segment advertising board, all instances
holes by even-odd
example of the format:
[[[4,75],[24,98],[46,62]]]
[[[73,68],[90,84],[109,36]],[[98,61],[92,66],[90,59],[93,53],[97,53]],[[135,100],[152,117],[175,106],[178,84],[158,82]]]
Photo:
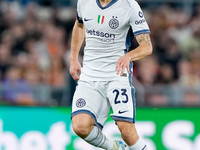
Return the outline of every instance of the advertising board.
[[[71,122],[71,108],[57,107],[50,108],[46,107],[12,107],[0,106],[0,150],[97,150],[97,148],[91,146],[81,139],[73,132]],[[196,108],[137,108],[136,123],[136,127],[140,136],[143,138],[148,145],[149,150],[200,150],[200,121],[199,117],[200,113],[200,109]],[[117,127],[112,119],[109,117],[102,131],[109,137],[115,139],[121,139],[120,134]]]

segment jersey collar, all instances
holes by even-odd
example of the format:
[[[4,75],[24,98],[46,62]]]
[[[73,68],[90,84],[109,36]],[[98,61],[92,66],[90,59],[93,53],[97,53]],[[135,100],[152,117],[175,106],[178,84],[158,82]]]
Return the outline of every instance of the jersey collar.
[[[99,1],[100,0],[96,0],[97,4],[101,9],[105,9],[111,6],[119,0],[112,0],[109,4],[104,7],[102,7]]]

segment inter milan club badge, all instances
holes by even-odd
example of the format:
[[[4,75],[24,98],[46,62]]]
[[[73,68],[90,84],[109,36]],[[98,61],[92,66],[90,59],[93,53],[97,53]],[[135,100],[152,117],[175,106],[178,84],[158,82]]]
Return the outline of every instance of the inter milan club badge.
[[[113,16],[111,20],[109,21],[109,25],[112,29],[116,29],[119,25],[119,21],[116,19],[118,18]]]
[[[82,98],[78,99],[76,102],[76,106],[80,108],[85,106],[86,105],[86,101]]]

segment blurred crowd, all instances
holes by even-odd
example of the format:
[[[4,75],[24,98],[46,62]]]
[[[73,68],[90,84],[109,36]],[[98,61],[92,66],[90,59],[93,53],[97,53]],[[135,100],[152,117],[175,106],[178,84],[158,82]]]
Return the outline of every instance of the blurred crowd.
[[[71,32],[76,16],[75,9],[64,10],[57,8],[50,8],[42,7],[34,3],[30,3],[25,7],[14,1],[15,2],[1,2],[0,25],[0,73],[1,85],[0,93],[1,101],[10,104],[33,105],[54,105],[68,103],[70,97],[68,96],[70,90],[68,86],[69,85],[68,58],[70,47],[70,40]],[[67,99],[64,103],[62,99]]]
[[[70,105],[76,83],[71,77],[69,73],[69,61],[71,33],[76,16],[76,9],[72,7],[46,7],[30,2],[25,6],[21,5],[17,2],[4,2],[0,2],[0,95],[0,104],[23,105],[45,105],[54,106],[61,105],[63,106]],[[143,8],[145,15],[151,31],[151,37],[154,49],[153,54],[139,61],[134,63],[134,71],[133,84],[136,88],[137,92],[137,100],[139,105],[157,105],[161,106],[200,105],[200,5],[195,5],[191,16],[185,13],[182,7],[173,7],[169,5],[160,5],[157,7],[147,7]],[[80,62],[84,52],[80,52]]]
[[[200,4],[195,4],[194,8],[191,16],[185,13],[181,7],[173,7],[169,5],[161,5],[158,7],[145,10],[146,14],[147,21],[150,27],[151,33],[151,37],[154,49],[153,55],[145,58],[140,61],[136,62],[135,75],[140,82],[144,88],[145,94],[144,100],[146,104],[155,105],[191,105],[195,106],[200,104]]]

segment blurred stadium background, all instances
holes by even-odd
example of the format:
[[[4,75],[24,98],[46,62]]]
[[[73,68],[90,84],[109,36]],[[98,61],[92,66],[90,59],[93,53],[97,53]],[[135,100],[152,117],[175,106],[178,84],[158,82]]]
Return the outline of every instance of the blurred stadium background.
[[[76,17],[76,4],[77,0],[0,0],[0,150],[95,150],[95,148],[87,144],[75,135],[72,130],[70,116],[71,111],[70,107],[74,90],[76,86],[76,82],[72,79],[69,73],[69,64],[70,42],[72,28]],[[200,52],[200,0],[137,0],[143,10],[151,30],[151,37],[154,49],[153,55],[147,57],[139,61],[134,63],[133,84],[136,88],[137,108],[136,125],[139,133],[149,145],[149,150],[200,150]],[[120,134],[110,116],[103,130],[109,137],[116,138],[120,138]],[[134,39],[131,47],[136,47],[137,43]],[[80,58],[82,62],[83,52],[81,48]]]

